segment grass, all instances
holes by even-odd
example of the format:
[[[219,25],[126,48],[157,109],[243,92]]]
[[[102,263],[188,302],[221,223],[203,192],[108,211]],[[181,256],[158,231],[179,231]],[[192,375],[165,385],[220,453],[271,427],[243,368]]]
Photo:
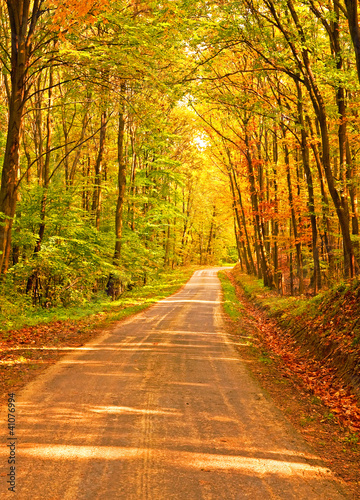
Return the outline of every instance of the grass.
[[[342,439],[342,440],[344,443],[350,445],[355,451],[357,448],[358,443],[359,445],[359,437],[357,434],[353,433],[349,433],[349,434]]]
[[[246,295],[250,298],[255,299],[257,303],[260,303],[262,307],[268,310],[270,316],[281,316],[284,320],[289,311],[293,314],[294,310],[308,307],[309,300],[297,297],[281,297],[275,292],[264,286],[262,280],[246,274],[240,274],[235,273],[235,277],[239,283],[241,280],[241,285]],[[236,313],[239,309],[243,309],[236,296],[234,287],[224,272],[218,273],[224,290],[225,310],[230,317],[235,320],[237,319]],[[232,304],[227,304],[227,300],[234,303]]]
[[[300,417],[300,422],[299,422],[302,427],[305,427],[312,423],[315,419],[316,417],[312,415],[304,415]]]
[[[271,290],[263,285],[263,281],[247,274],[241,273],[235,271],[236,280],[240,283],[246,295],[267,310],[270,316],[280,317],[281,320],[285,320],[289,317],[295,317],[305,315],[309,319],[316,318],[319,313],[319,305],[323,306],[328,302],[330,307],[333,303],[335,298],[338,302],[342,302],[342,297],[352,288],[356,288],[359,282],[355,281],[351,286],[345,283],[341,283],[330,290],[326,290],[322,291],[313,297],[296,296],[281,296],[275,290]],[[329,314],[336,316],[337,311],[333,311],[329,306]]]
[[[273,361],[270,357],[267,351],[263,349],[261,350],[261,354],[258,360],[264,364],[272,364],[273,362]]]
[[[270,315],[275,316],[286,314],[286,311],[290,309],[294,312],[294,309],[299,309],[307,307],[309,302],[309,299],[299,297],[279,296],[276,291],[271,290],[263,285],[263,281],[261,279],[257,279],[252,276],[244,274],[241,274],[241,284],[245,292],[248,297],[256,299],[264,308],[268,310]]]
[[[235,288],[226,274],[226,273],[221,271],[218,274],[222,287],[223,291],[224,302],[223,306],[226,313],[232,321],[236,321],[243,315],[244,309],[243,305],[239,301],[237,297]]]
[[[88,302],[82,305],[77,305],[66,307],[56,307],[49,309],[45,309],[41,307],[36,307],[22,303],[14,304],[11,312],[0,309],[0,330],[5,338],[8,330],[17,330],[26,326],[34,326],[55,321],[78,320],[93,316],[101,317],[105,321],[116,321],[125,318],[146,308],[158,301],[176,292],[181,286],[187,282],[197,267],[195,266],[190,266],[185,268],[178,268],[174,270],[165,270],[161,272],[148,284],[141,287],[136,287],[130,291],[126,292],[116,301],[112,301],[104,294],[98,295],[94,301]]]
[[[236,273],[237,282],[241,282],[241,286],[248,297],[255,300],[255,302],[268,311],[269,316],[276,317],[283,321],[305,314],[309,319],[317,316],[320,304],[324,299],[325,292],[320,293],[314,297],[309,298],[302,296],[298,297],[290,296],[281,296],[275,291],[264,286],[262,280],[249,275]]]
[[[308,343],[317,356],[323,356],[328,345],[333,345],[334,354],[342,352],[346,356],[348,352],[360,358],[360,309],[358,305],[360,293],[360,284],[358,280],[348,283],[341,283],[331,289],[325,290],[313,297],[300,296],[296,297],[278,295],[276,291],[264,287],[262,281],[242,273],[236,267],[233,275],[236,281],[244,290],[247,296],[258,305],[265,309],[270,317],[274,317],[282,327],[287,329],[303,343]],[[344,363],[339,358],[339,364]],[[341,369],[340,364],[337,368]]]

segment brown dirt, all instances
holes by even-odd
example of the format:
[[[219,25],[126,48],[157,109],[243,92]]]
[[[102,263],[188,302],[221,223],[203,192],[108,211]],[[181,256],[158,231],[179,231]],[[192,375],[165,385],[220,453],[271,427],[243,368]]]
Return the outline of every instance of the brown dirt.
[[[61,357],[92,339],[99,334],[100,329],[101,315],[95,318],[73,321],[56,321],[46,324],[29,327],[25,327],[15,331],[8,331],[0,343],[0,405],[4,405],[8,398],[8,391],[17,392],[49,366],[57,362]]]

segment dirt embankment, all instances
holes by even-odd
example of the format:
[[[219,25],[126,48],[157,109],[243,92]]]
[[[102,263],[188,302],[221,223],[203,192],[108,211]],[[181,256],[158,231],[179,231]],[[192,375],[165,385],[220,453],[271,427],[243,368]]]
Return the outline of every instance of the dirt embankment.
[[[356,281],[349,286],[342,285],[323,294],[322,296],[309,301],[308,307],[304,307],[290,315],[284,317],[280,315],[277,319],[281,326],[287,328],[302,346],[303,344],[309,351],[334,369],[337,377],[353,388],[360,400],[360,282]]]
[[[231,272],[232,281],[240,286],[246,297],[254,304],[265,310],[272,324],[271,333],[266,327],[262,337],[267,348],[281,358],[293,373],[297,374],[310,392],[320,397],[341,422],[355,432],[360,433],[360,281],[354,282],[348,285],[341,285],[314,298],[295,301],[274,297],[274,292],[250,285],[237,265]]]

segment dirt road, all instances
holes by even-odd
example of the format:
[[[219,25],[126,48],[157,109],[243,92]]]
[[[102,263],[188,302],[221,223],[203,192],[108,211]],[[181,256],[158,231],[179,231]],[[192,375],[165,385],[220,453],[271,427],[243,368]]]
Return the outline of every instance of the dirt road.
[[[16,397],[16,493],[7,492],[9,447],[3,445],[1,451],[1,498],[60,500],[105,499],[144,500],[292,499],[301,500],[323,499],[330,500],[347,498],[329,472],[296,433],[248,374],[233,345],[224,332],[220,309],[221,292],[215,269],[197,271],[183,290],[146,311],[120,324],[50,368]],[[7,436],[6,422],[1,421],[5,443]]]

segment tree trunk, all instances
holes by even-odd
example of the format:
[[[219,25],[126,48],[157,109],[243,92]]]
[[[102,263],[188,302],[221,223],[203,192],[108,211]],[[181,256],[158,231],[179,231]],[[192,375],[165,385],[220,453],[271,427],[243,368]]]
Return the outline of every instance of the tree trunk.
[[[288,147],[286,143],[284,143],[284,154],[286,170],[288,191],[288,196],[291,214],[291,219],[295,243],[296,253],[296,257],[297,275],[299,282],[299,292],[302,293],[303,291],[303,279],[302,260],[301,243],[299,237],[296,216],[293,197],[291,176],[290,165],[290,157]],[[284,140],[286,136],[286,132],[285,128],[282,123],[282,128]]]
[[[210,260],[212,253],[212,244],[213,240],[215,237],[215,227],[216,207],[214,204],[213,208],[213,212],[212,215],[210,228],[206,253],[207,255],[206,259],[209,264]]]
[[[258,199],[255,182],[255,178],[253,166],[253,161],[250,148],[250,141],[247,129],[247,119],[244,120],[245,137],[246,155],[250,186],[251,199],[255,223],[255,231],[256,235],[255,240],[257,242],[256,246],[259,253],[261,270],[262,277],[264,281],[264,285],[273,288],[274,286],[274,279],[269,264],[264,242],[263,228],[261,223]]]
[[[359,81],[360,83],[360,31],[358,15],[358,5],[357,0],[345,0],[345,5],[346,5],[349,28],[350,33],[353,44],[355,54],[357,71]]]
[[[29,22],[31,0],[7,0],[7,6],[11,30],[11,87],[9,103],[9,119],[0,190],[0,274],[8,271],[11,243],[11,234],[17,199],[17,190],[19,163],[19,148],[25,101],[27,90],[27,81],[31,47],[31,42],[35,25],[39,7],[39,2],[34,0],[32,22]]]
[[[312,249],[314,268],[314,274],[313,278],[314,288],[314,294],[316,294],[321,287],[321,280],[320,263],[317,242],[317,225],[315,211],[315,199],[313,181],[310,165],[309,156],[308,143],[304,117],[303,113],[302,96],[300,84],[296,82],[298,97],[297,105],[299,122],[301,129],[301,148],[302,160],[305,173],[308,192],[308,208],[312,231]]]
[[[248,274],[252,274],[252,270],[249,262],[247,256],[246,249],[244,244],[243,237],[241,221],[239,211],[237,206],[236,199],[234,183],[235,183],[233,177],[232,172],[230,168],[228,168],[228,173],[230,181],[230,185],[233,197],[234,220],[235,234],[237,245],[239,259],[242,263],[241,254],[241,247],[243,248],[244,258],[246,269]],[[255,272],[255,266],[253,272]]]
[[[82,149],[82,145],[76,148],[76,152],[70,168],[68,166],[68,185],[73,186],[75,180],[75,176],[77,168],[81,155]],[[91,96],[87,96],[87,101],[84,112],[80,137],[78,141],[81,145],[84,140],[86,129],[89,121],[88,112],[90,105],[91,100]]]
[[[324,241],[326,252],[327,257],[329,264],[330,272],[333,268],[333,260],[334,262],[332,247],[333,249],[333,245],[331,237],[331,230],[329,216],[329,203],[327,195],[325,188],[325,184],[323,176],[323,171],[322,162],[319,151],[316,144],[312,138],[311,144],[311,147],[313,151],[317,168],[320,185],[322,205],[323,233],[324,231]],[[312,122],[307,114],[306,119],[312,137],[314,139],[314,132]]]
[[[95,165],[95,173],[94,186],[92,207],[92,211],[95,223],[96,230],[100,230],[101,197],[102,191],[102,163],[105,144],[106,132],[106,127],[107,123],[106,119],[107,115],[106,111],[103,111],[101,115],[101,120],[100,137],[98,154],[97,159]]]
[[[352,243],[350,233],[349,214],[346,199],[340,195],[336,187],[331,167],[330,142],[325,102],[316,81],[310,62],[305,36],[295,9],[291,0],[287,0],[287,4],[300,36],[303,45],[301,51],[304,67],[301,68],[304,72],[307,89],[313,104],[314,110],[320,125],[322,143],[323,163],[326,178],[330,194],[334,204],[338,218],[341,230],[343,242],[344,264],[344,275],[352,278],[355,274],[355,261]]]
[[[126,187],[126,165],[124,155],[124,141],[125,119],[125,103],[124,99],[125,89],[125,83],[122,83],[120,88],[122,100],[120,104],[119,117],[118,142],[118,196],[115,215],[115,248],[113,261],[115,265],[119,264],[121,252],[121,247],[122,227],[123,223],[122,219],[123,209]]]
[[[46,226],[46,214],[47,198],[50,175],[51,141],[51,119],[52,97],[53,74],[50,68],[48,98],[46,124],[46,141],[45,160],[41,164],[38,170],[40,174],[39,179],[40,184],[42,184],[43,190],[40,209],[40,223],[38,235],[34,251],[34,257],[40,252]],[[35,270],[28,279],[26,290],[27,293],[33,289],[34,283],[36,288],[38,282],[37,273]],[[38,117],[40,121],[38,124],[38,132],[42,131],[41,115]],[[34,302],[39,294],[35,287],[34,292]],[[41,100],[39,95],[39,105]]]
[[[129,212],[130,226],[133,232],[135,229],[135,199],[134,201],[136,191],[135,180],[136,174],[137,160],[137,156],[135,148],[136,144],[136,129],[134,125],[130,129],[130,138],[132,154],[131,168],[130,177],[130,187],[131,203],[129,203],[129,209],[128,207]]]
[[[349,192],[351,204],[352,218],[351,216],[352,226],[352,234],[358,237],[359,234],[358,207],[357,187],[356,182],[356,175],[354,169],[354,161],[355,153],[351,155],[350,148],[348,141],[346,147],[347,153],[347,178],[349,185]],[[358,260],[360,257],[360,243],[358,238],[357,239],[354,244],[354,246],[356,249]]]
[[[278,193],[277,174],[278,152],[278,145],[277,138],[278,140],[276,130],[273,135],[274,139],[273,144],[273,155],[274,193],[275,217],[273,221],[272,230],[274,240],[273,251],[273,256],[274,276],[275,284],[278,291],[280,291],[281,285],[281,277],[279,272],[278,257],[278,242],[279,228],[278,213],[279,209],[278,204]]]
[[[236,190],[241,212],[241,216],[242,224],[246,241],[246,247],[243,241],[243,245],[247,252],[247,258],[245,255],[245,261],[249,267],[247,272],[250,274],[256,274],[256,269],[251,249],[250,240],[247,227],[246,220],[245,212],[243,207],[241,191],[237,179],[236,172],[234,166],[232,162],[231,153],[224,143],[229,162],[228,173],[230,178],[231,186],[233,193],[234,200],[236,200],[235,189]],[[239,217],[239,230],[241,226]]]

